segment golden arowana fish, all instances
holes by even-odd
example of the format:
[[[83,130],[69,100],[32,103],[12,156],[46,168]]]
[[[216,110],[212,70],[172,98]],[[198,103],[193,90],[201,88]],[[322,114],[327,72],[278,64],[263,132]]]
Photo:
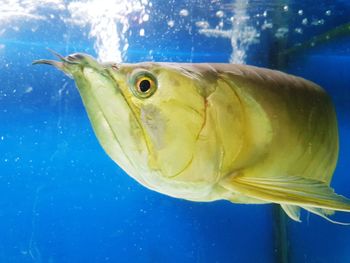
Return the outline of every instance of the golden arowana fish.
[[[56,54],[61,61],[39,60],[33,64],[51,64],[74,78],[98,140],[109,156],[129,175],[146,187],[164,194],[193,201],[212,201],[224,199],[236,203],[278,203],[292,219],[300,221],[300,207],[326,218],[336,210],[350,212],[350,200],[336,194],[329,186],[338,157],[338,135],[335,111],[330,99],[322,88],[307,80],[277,71],[243,65],[221,64],[144,63],[134,64],[99,63],[90,56],[78,53],[65,57]]]

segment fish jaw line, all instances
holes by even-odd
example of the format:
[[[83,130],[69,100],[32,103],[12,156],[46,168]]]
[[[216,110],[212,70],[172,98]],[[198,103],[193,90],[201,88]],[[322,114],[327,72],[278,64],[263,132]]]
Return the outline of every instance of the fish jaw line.
[[[143,179],[141,174],[149,172],[148,162],[148,149],[144,138],[142,132],[135,134],[135,130],[141,130],[136,119],[134,117],[132,110],[120,88],[117,82],[109,75],[107,70],[101,72],[100,68],[84,67],[80,74],[76,73],[74,78],[96,135],[101,145],[110,157],[127,173],[136,180],[143,184],[147,184]]]

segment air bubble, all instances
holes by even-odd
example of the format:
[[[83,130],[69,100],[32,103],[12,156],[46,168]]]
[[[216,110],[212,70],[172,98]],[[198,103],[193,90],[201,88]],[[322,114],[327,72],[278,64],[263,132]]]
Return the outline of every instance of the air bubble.
[[[287,35],[289,30],[287,29],[289,28],[283,27],[279,28],[278,27],[276,34],[275,32],[275,37],[280,39],[281,38],[285,38]]]
[[[33,91],[33,88],[32,87],[28,87],[25,89],[25,93],[29,93]]]
[[[311,26],[312,25],[316,26],[323,25],[325,21],[323,20],[325,19],[317,19],[319,20],[315,19],[311,22]]]
[[[273,28],[273,24],[269,22],[267,22],[266,19],[261,27],[262,30],[270,29]]]
[[[294,31],[299,34],[302,34],[303,33],[303,29],[301,28],[295,28]]]
[[[209,23],[206,21],[198,21],[194,24],[198,27],[201,28],[208,28],[209,27]]]
[[[173,27],[175,23],[174,20],[169,20],[167,23],[168,26],[172,28]]]
[[[189,11],[186,9],[182,9],[181,11],[180,9],[179,15],[185,17],[189,15]]]
[[[220,10],[216,12],[216,16],[220,18],[222,18],[224,16],[224,12],[221,10]]]
[[[145,23],[146,22],[149,20],[149,14],[145,14],[142,19]]]

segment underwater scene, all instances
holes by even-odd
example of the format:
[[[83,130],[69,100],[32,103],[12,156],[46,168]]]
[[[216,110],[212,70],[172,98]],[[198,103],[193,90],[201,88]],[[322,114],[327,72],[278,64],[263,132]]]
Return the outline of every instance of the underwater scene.
[[[350,0],[297,1],[293,0],[193,0],[189,1],[133,0],[0,0],[0,263],[133,262],[195,262],[199,263],[258,262],[303,262],[307,263],[350,262],[350,200],[350,178]],[[314,83],[280,73],[259,68],[273,69],[304,78]],[[190,173],[182,173],[193,163]],[[206,143],[193,146],[199,139]],[[225,154],[235,161],[226,161]],[[249,142],[240,142],[248,136]],[[327,95],[313,82],[322,87]]]

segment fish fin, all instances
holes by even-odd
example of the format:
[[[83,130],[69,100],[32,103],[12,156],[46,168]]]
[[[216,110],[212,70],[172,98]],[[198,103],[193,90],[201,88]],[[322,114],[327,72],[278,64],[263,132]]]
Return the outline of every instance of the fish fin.
[[[240,194],[273,203],[277,203],[281,205],[285,212],[294,220],[299,221],[299,216],[296,208],[291,206],[301,207],[313,213],[332,221],[327,217],[335,211],[343,211],[350,212],[350,200],[342,196],[335,193],[334,190],[325,183],[318,181],[297,176],[261,177],[257,177],[240,175],[236,175],[227,179],[224,185],[224,187]]]
[[[292,205],[281,204],[282,209],[283,209],[288,216],[295,221],[300,222],[301,222],[300,217],[300,209],[302,208],[323,218],[332,223],[342,225],[350,225],[350,223],[341,222],[330,219],[329,216],[335,214],[334,210],[323,209],[314,207],[300,207]]]
[[[321,217],[332,223],[342,225],[350,225],[350,223],[341,222],[330,219],[329,216],[330,215],[334,214],[334,212],[333,210],[329,210],[313,207],[301,207],[304,209]]]
[[[282,209],[283,209],[288,216],[292,219],[298,222],[301,222],[300,217],[300,207],[293,205],[281,204]]]

